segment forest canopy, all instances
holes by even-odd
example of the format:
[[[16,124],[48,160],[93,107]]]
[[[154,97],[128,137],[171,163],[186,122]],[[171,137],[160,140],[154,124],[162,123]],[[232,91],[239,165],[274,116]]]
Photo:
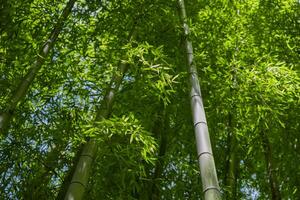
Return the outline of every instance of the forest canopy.
[[[139,199],[143,200],[174,199],[298,199],[300,195],[300,126],[300,0],[230,0],[185,0],[134,0],[3,0],[0,4],[0,199],[67,199]]]

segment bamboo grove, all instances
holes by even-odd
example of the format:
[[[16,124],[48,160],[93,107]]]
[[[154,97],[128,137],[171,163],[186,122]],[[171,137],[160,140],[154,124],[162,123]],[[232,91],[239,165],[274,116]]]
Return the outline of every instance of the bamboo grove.
[[[0,6],[0,199],[76,199],[207,199],[298,199],[300,195],[300,159],[299,136],[300,108],[299,104],[300,88],[299,70],[300,66],[300,2],[296,0],[252,0],[248,1],[202,0],[138,0],[134,1],[126,0],[3,0]]]

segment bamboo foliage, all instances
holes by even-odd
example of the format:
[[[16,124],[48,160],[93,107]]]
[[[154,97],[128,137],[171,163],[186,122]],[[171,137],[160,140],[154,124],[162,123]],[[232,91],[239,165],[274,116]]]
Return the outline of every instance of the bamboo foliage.
[[[70,0],[65,7],[62,13],[50,35],[48,39],[41,47],[37,56],[36,60],[31,67],[28,72],[20,83],[17,88],[13,94],[11,99],[8,104],[6,110],[0,117],[0,134],[5,134],[9,125],[11,119],[16,108],[21,101],[26,95],[27,92],[35,77],[41,68],[43,64],[48,56],[50,51],[53,47],[63,27],[64,23],[71,12],[72,9],[76,0]]]
[[[196,138],[197,149],[200,169],[201,177],[203,188],[204,197],[206,200],[221,199],[220,190],[218,182],[212,150],[209,136],[207,124],[201,93],[196,66],[193,62],[193,51],[192,44],[189,40],[190,31],[187,23],[187,19],[184,2],[183,0],[178,0],[179,9],[180,13],[180,17],[184,33],[185,53],[186,51],[187,65],[188,71],[190,75],[189,80],[190,78],[191,92],[190,90],[191,104],[192,112]]]
[[[298,74],[299,42],[297,16],[300,2],[283,0],[274,2],[253,0],[240,2],[212,0],[186,1],[183,23],[186,35],[177,29],[181,25],[175,5],[179,2],[162,0],[114,1],[76,1],[69,18],[65,21],[54,47],[47,42],[49,53],[26,92],[13,109],[9,109],[14,91],[38,58],[37,53],[41,50],[69,0],[11,0],[0,5],[0,120],[7,121],[0,142],[0,199],[64,199],[68,190],[69,199],[221,199],[214,167],[215,160],[221,193],[222,199],[296,199],[300,196],[299,167],[300,154],[299,139],[299,78]],[[191,87],[185,86],[189,75],[192,87],[191,98],[195,127],[192,126],[190,98],[187,94]],[[120,58],[131,67],[123,80],[120,70]],[[133,41],[127,42],[131,27],[139,23]],[[187,50],[188,73],[183,70]],[[210,145],[206,122],[208,123],[212,148]],[[115,88],[118,81],[122,81],[120,88]],[[191,145],[195,142],[194,128],[198,145]],[[198,147],[199,163],[195,156]],[[201,92],[197,77],[201,80]],[[205,115],[201,95],[205,105]],[[204,194],[202,190],[201,178],[203,183]]]

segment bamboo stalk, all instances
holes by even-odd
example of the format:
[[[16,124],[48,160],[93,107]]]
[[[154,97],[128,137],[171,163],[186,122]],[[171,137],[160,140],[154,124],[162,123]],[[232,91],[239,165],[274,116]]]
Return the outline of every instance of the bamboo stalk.
[[[270,142],[268,137],[262,128],[262,131],[260,131],[260,136],[262,141],[262,145],[266,163],[266,168],[268,176],[270,187],[271,192],[272,200],[281,200],[281,194],[279,184],[276,175],[276,173],[273,161],[272,151]]]
[[[164,157],[166,153],[167,147],[168,136],[167,135],[169,131],[170,127],[169,116],[167,115],[165,110],[164,109],[161,119],[159,119],[156,123],[157,127],[154,128],[157,129],[153,132],[160,137],[160,144],[159,148],[158,159],[157,159],[154,171],[152,178],[152,183],[151,183],[149,199],[156,200],[160,199],[160,193],[158,181],[161,177],[163,172],[164,161]]]
[[[227,155],[228,157],[226,162],[227,168],[225,178],[225,187],[227,187],[227,190],[225,190],[225,195],[226,199],[230,200],[234,200],[237,199],[237,184],[239,164],[238,152],[239,146],[237,139],[237,137],[234,131],[235,123],[234,114],[236,111],[236,104],[237,103],[233,102],[228,115],[228,150]],[[230,87],[230,91],[229,94],[231,97],[235,97],[236,92],[237,88],[237,66],[233,65],[231,69],[231,73],[232,77],[231,79],[232,83],[232,87]],[[239,51],[238,42],[239,44],[238,38],[237,37],[235,40],[235,51],[233,57],[233,58],[234,63],[238,63],[236,61]],[[240,12],[238,8],[237,9],[236,13],[238,17]],[[238,26],[235,32],[239,32]]]
[[[70,14],[76,0],[70,0],[67,4],[62,13],[59,19],[51,33],[48,39],[41,47],[37,56],[36,60],[31,67],[28,72],[20,83],[17,88],[13,94],[11,99],[7,106],[7,108],[5,112],[0,116],[0,134],[4,135],[7,131],[10,121],[16,108],[21,101],[26,95],[27,92],[35,77],[41,68],[46,59],[49,54],[50,51],[53,47],[63,27],[63,25],[69,15]]]
[[[73,175],[72,179],[65,196],[65,200],[78,200],[82,199],[88,182],[89,176],[95,156],[97,152],[97,147],[95,139],[90,139],[83,147]],[[120,72],[115,74],[111,81],[110,86],[107,90],[101,106],[98,110],[96,117],[96,121],[101,121],[101,120],[109,118],[111,114],[115,93],[118,89],[129,66],[125,64],[121,64]]]
[[[229,124],[228,122],[229,131],[227,141],[228,148],[227,155],[225,171],[224,185],[226,186],[225,195],[226,199],[231,200],[237,199],[237,180],[239,164],[239,160],[237,154],[238,145],[236,137],[233,132],[232,123],[232,116],[230,112],[229,114]]]
[[[64,199],[65,196],[71,181],[73,177],[73,175],[75,171],[77,166],[75,165],[79,162],[80,156],[84,146],[82,143],[77,150],[76,155],[75,153],[75,158],[74,158],[71,166],[69,170],[65,176],[60,188],[60,189],[56,198],[57,200],[61,200]]]
[[[190,81],[191,91],[190,93],[191,97],[191,105],[196,138],[197,149],[202,183],[203,187],[204,199],[208,200],[212,200],[221,199],[221,195],[216,172],[214,160],[212,152],[211,144],[208,131],[207,123],[204,109],[198,77],[197,69],[193,62],[193,51],[192,44],[189,40],[189,36],[190,32],[189,30],[184,2],[183,0],[178,0],[179,9],[180,15],[180,19],[183,27],[183,31],[185,47],[187,62],[187,66],[190,77],[189,76]]]
[[[87,143],[83,145],[83,149],[79,156],[79,160],[76,164],[75,170],[73,174],[72,179],[66,192],[64,200],[80,200],[83,198],[86,186],[88,182],[89,176],[95,156],[97,152],[97,147],[95,139],[89,139]],[[124,76],[128,69],[128,64],[121,63],[119,71],[115,73],[110,82],[110,84],[106,91],[104,98],[97,110],[95,121],[100,121],[109,118],[111,114],[114,101],[115,93],[118,91]],[[134,22],[128,36],[127,41],[131,41],[135,32],[137,24],[137,19],[134,19]]]

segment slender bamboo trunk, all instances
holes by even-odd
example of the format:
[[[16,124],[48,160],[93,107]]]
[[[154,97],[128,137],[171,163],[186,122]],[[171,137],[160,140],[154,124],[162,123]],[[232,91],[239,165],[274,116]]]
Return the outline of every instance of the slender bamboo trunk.
[[[49,189],[48,191],[43,188],[47,188],[53,174],[57,175],[55,171],[55,167],[57,163],[57,157],[60,153],[61,152],[59,147],[54,147],[47,155],[45,159],[38,159],[38,160],[41,165],[41,166],[38,171],[34,173],[32,178],[27,179],[26,183],[26,187],[24,187],[25,190],[23,196],[24,199],[41,199],[46,196],[49,195]]]
[[[271,191],[272,199],[273,200],[281,200],[281,195],[280,191],[279,186],[275,172],[272,155],[271,145],[268,137],[264,131],[262,131],[261,130],[260,135],[262,139],[262,145],[265,157],[266,163],[266,168],[268,176]]]
[[[235,100],[233,103],[232,101],[232,106],[230,109],[228,116],[228,143],[227,166],[227,170],[224,172],[226,173],[225,178],[225,187],[226,185],[225,195],[226,199],[231,200],[237,199],[237,180],[239,165],[239,161],[237,153],[239,146],[236,135],[234,131],[234,128],[236,124],[234,118],[234,114],[236,111],[236,106]],[[237,74],[237,67],[235,63],[231,68],[232,80],[231,78],[232,83],[232,87],[230,87],[230,91],[229,95],[234,98],[236,93],[237,87],[237,78],[236,80]],[[235,50],[233,56],[233,62],[236,63],[237,57],[239,52],[239,48],[238,46],[239,42],[238,38],[236,38],[235,43]],[[239,14],[239,10],[236,11],[237,16],[241,15]],[[239,32],[239,27],[236,27],[236,32]],[[235,9],[236,9],[233,3],[234,10]]]
[[[63,27],[63,25],[70,13],[73,7],[76,0],[70,0],[67,4],[62,13],[59,19],[51,33],[48,39],[41,47],[37,56],[37,58],[33,65],[31,67],[28,72],[20,83],[17,88],[13,94],[11,99],[7,106],[6,110],[0,117],[0,134],[5,134],[9,125],[10,121],[17,106],[24,97],[25,97],[28,90],[38,72],[45,61],[51,49],[53,48],[54,44],[58,37]]]
[[[61,185],[60,189],[56,198],[57,200],[61,200],[64,199],[66,192],[68,189],[68,187],[72,179],[72,177],[75,171],[76,167],[76,165],[79,161],[80,156],[83,149],[83,144],[81,144],[77,151],[75,155],[76,155],[71,166],[70,170],[69,170],[64,178],[63,183]]]
[[[87,143],[83,144],[83,149],[79,156],[79,160],[76,164],[75,170],[73,174],[72,179],[65,194],[65,200],[82,200],[88,181],[90,172],[97,150],[96,139],[88,139]],[[111,114],[114,100],[115,94],[118,90],[120,86],[124,76],[128,69],[128,64],[121,63],[119,71],[115,73],[110,82],[110,84],[106,91],[104,98],[97,109],[95,121],[100,121],[109,118]],[[133,25],[130,31],[128,36],[127,41],[131,41],[135,33],[138,18],[135,18]]]
[[[230,131],[228,134],[228,149],[226,165],[225,173],[226,173],[224,181],[224,184],[226,188],[225,195],[226,199],[231,200],[237,199],[237,183],[238,167],[238,163],[239,161],[237,157],[237,143],[235,135]]]
[[[160,191],[157,183],[157,179],[161,178],[161,177],[163,170],[164,162],[164,158],[163,158],[166,152],[167,140],[167,138],[166,133],[163,133],[161,139],[159,152],[158,159],[156,163],[155,170],[152,178],[151,193],[151,197],[150,199],[154,200],[158,200],[160,196]]]
[[[78,200],[82,199],[88,182],[90,171],[92,167],[92,163],[96,154],[97,150],[96,139],[90,139],[84,146],[82,151],[79,157],[79,160],[74,171],[72,179],[65,196],[65,200]],[[124,75],[128,68],[128,66],[124,64],[121,64],[120,71],[119,73],[116,73],[110,84],[110,86],[106,92],[105,97],[101,106],[98,110],[96,117],[96,121],[100,121],[100,120],[109,118],[111,114],[115,92],[118,90],[121,83]]]
[[[203,188],[204,198],[207,200],[212,200],[221,199],[221,195],[216,172],[212,151],[208,130],[204,108],[201,93],[196,67],[193,62],[193,51],[192,44],[189,40],[189,28],[187,22],[187,18],[184,4],[184,0],[178,0],[179,9],[180,13],[180,17],[183,28],[184,34],[184,39],[187,62],[188,71],[190,75],[191,94],[191,104],[193,116],[193,120],[195,129],[196,140],[199,163]]]
[[[158,133],[156,134],[160,136],[160,143],[159,150],[158,159],[156,162],[154,173],[152,177],[152,181],[150,189],[151,192],[149,196],[149,199],[154,200],[158,200],[160,191],[157,182],[158,182],[157,179],[159,179],[161,177],[163,170],[164,161],[164,157],[166,152],[167,146],[167,136],[169,128],[169,119],[165,112],[164,111],[163,118],[160,123],[159,121],[158,123],[162,124],[156,129],[159,129],[155,131]]]
[[[238,147],[237,139],[233,131],[234,131],[233,126],[233,118],[231,112],[230,112],[228,116],[228,136],[227,143],[228,147],[226,164],[225,173],[224,184],[226,189],[225,190],[225,195],[226,199],[231,200],[237,199],[237,180],[239,164],[239,160],[237,155]]]
[[[233,149],[231,154],[230,156],[229,173],[227,185],[229,187],[229,191],[226,199],[230,200],[234,200],[237,199],[237,184],[238,168],[238,164],[237,153],[235,149]],[[236,140],[234,136],[233,140]]]

